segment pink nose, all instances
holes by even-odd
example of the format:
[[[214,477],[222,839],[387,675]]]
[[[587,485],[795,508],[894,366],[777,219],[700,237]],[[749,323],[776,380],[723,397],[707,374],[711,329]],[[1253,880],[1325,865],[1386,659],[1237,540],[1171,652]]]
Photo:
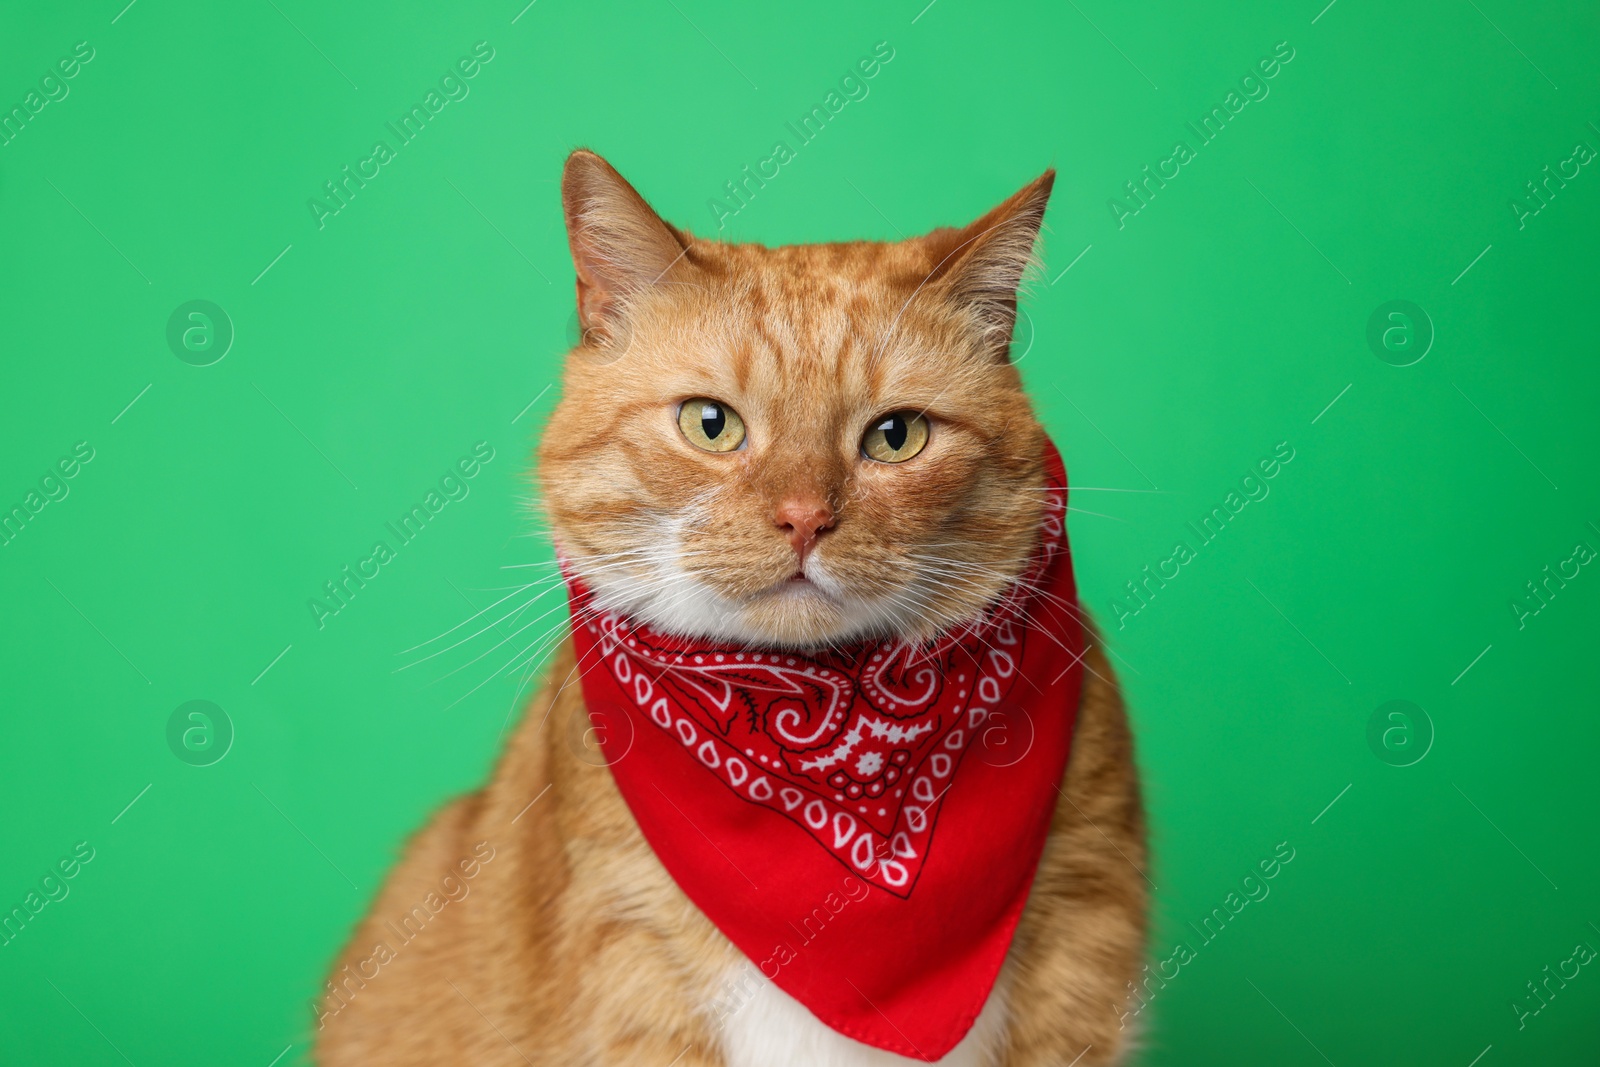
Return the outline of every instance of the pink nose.
[[[793,499],[786,501],[777,508],[775,515],[775,523],[786,535],[797,556],[798,565],[802,565],[821,534],[832,527],[835,517],[830,508],[814,498],[808,499]]]

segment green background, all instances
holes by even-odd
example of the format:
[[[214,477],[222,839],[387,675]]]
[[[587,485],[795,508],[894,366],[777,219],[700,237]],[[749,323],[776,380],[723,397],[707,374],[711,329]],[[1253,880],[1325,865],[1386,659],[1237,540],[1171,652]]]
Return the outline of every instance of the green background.
[[[444,798],[480,784],[529,689],[486,636],[429,662],[407,653],[525,581],[551,553],[531,513],[528,459],[572,328],[572,280],[555,184],[565,152],[584,144],[605,153],[670,220],[715,233],[710,197],[784,138],[797,154],[722,234],[770,243],[909,234],[973,218],[1048,165],[1059,167],[1021,367],[1079,487],[1071,529],[1084,601],[1105,624],[1131,700],[1152,823],[1157,957],[1188,940],[1197,956],[1143,1011],[1147,1064],[1582,1064],[1600,1059],[1600,973],[1590,965],[1520,1029],[1511,1003],[1583,941],[1600,948],[1596,811],[1598,575],[1588,566],[1521,627],[1510,603],[1582,541],[1600,548],[1594,315],[1600,169],[1590,163],[1520,228],[1511,201],[1582,142],[1600,148],[1600,16],[1549,2],[1153,4],[977,5],[968,0],[774,8],[706,1],[352,4],[105,2],[7,6],[0,22],[0,109],[9,113],[80,40],[95,56],[0,152],[0,509],[16,507],[80,440],[95,456],[1,551],[0,905],[9,912],[79,840],[96,856],[0,955],[0,1060],[8,1064],[301,1063],[322,971],[378,887],[400,843]],[[496,458],[321,630],[306,603],[482,440]],[[482,40],[495,58],[322,229],[306,204]],[[1282,441],[1296,458],[1120,631],[1112,603]],[[1367,346],[1368,316],[1396,298],[1423,307],[1437,334],[1425,359],[1396,368]],[[188,766],[167,747],[168,717],[196,698],[224,708],[236,736],[220,763]],[[167,346],[168,316],[195,298],[223,308],[237,335],[220,363],[192,366]],[[1424,708],[1434,738],[1420,763],[1393,767],[1367,741],[1373,710],[1397,698]],[[881,40],[895,55],[810,145],[785,131]],[[1187,131],[1283,40],[1295,55],[1210,145]],[[1283,840],[1296,857],[1210,945],[1192,931]],[[1182,138],[1197,156],[1121,229],[1107,201]]]

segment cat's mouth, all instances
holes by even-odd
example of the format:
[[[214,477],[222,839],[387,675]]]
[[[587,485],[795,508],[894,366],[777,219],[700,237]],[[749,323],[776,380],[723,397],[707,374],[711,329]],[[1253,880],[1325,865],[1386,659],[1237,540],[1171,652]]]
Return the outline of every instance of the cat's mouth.
[[[792,597],[822,596],[831,601],[835,599],[833,583],[809,573],[807,568],[803,566],[794,570],[789,576],[778,581],[766,589],[765,596]]]

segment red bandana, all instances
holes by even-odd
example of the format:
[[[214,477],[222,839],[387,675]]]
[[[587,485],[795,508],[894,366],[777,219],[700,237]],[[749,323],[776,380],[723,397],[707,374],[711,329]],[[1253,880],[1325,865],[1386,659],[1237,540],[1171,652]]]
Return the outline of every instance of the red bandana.
[[[941,1059],[967,1034],[994,984],[1028,893],[1059,793],[1078,704],[1085,647],[1065,533],[1066,476],[1058,453],[1046,445],[1047,486],[1039,547],[1023,580],[978,623],[916,648],[890,640],[811,656],[665,636],[591,607],[589,592],[573,579],[569,589],[583,693],[618,788],[659,859],[689,898],[763,973],[831,1028],[866,1044],[925,1061]]]

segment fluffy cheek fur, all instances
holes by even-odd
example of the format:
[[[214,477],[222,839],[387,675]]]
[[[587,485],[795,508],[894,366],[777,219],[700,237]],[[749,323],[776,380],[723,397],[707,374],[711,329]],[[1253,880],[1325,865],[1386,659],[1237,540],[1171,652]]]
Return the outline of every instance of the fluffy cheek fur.
[[[739,336],[719,336],[714,324],[664,302],[640,311],[626,351],[616,358],[580,347],[569,360],[563,400],[552,417],[540,452],[543,494],[557,544],[604,609],[615,609],[669,631],[755,644],[818,647],[873,635],[919,640],[974,618],[1021,571],[1034,544],[1040,504],[1042,436],[1012,368],[973,354],[953,371],[952,338],[936,323],[901,322],[902,339],[888,352],[852,342],[846,328],[829,357],[786,350],[781,334],[758,346]],[[684,440],[674,419],[678,403],[694,395],[722,399],[742,415],[749,437],[740,451],[708,455]],[[925,451],[904,464],[878,464],[860,456],[860,437],[872,418],[900,408],[927,409],[934,428]],[[797,557],[774,516],[781,503],[794,497],[826,501],[836,517],[806,562],[807,583],[792,583]]]

